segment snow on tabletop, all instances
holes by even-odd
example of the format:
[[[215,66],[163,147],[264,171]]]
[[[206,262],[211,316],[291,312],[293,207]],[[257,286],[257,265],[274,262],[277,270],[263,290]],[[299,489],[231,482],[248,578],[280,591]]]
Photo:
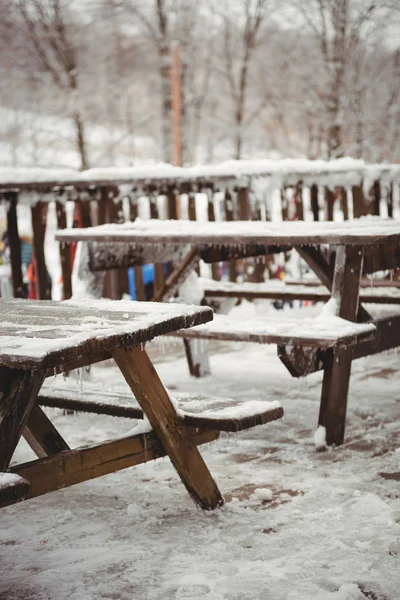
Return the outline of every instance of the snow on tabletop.
[[[135,222],[128,222],[121,224],[108,224],[82,229],[65,229],[56,231],[56,239],[61,241],[66,238],[77,240],[88,240],[103,239],[112,241],[116,239],[135,241],[142,243],[174,243],[178,242],[187,243],[192,241],[200,243],[203,238],[215,238],[215,244],[222,245],[227,242],[241,244],[242,240],[234,238],[245,238],[252,239],[261,238],[264,243],[279,241],[279,238],[303,238],[311,240],[315,238],[337,239],[343,236],[350,236],[357,239],[376,236],[384,238],[390,235],[400,235],[400,222],[392,219],[384,219],[379,217],[369,216],[352,221],[336,222],[321,222],[289,221],[279,222],[250,221],[210,222],[203,223],[185,220],[153,220],[143,221],[137,218]]]
[[[106,300],[68,300],[60,304],[54,302],[53,307],[58,310],[58,321],[50,324],[37,324],[35,318],[35,324],[29,325],[29,307],[33,309],[37,318],[38,311],[42,310],[44,316],[51,314],[51,303],[36,301],[28,302],[11,300],[8,304],[10,308],[24,306],[25,312],[19,316],[20,322],[16,323],[7,319],[7,313],[1,318],[0,323],[4,330],[21,326],[21,333],[10,335],[2,335],[0,354],[16,357],[29,357],[35,360],[42,359],[51,353],[78,346],[90,339],[104,339],[121,334],[128,334],[143,330],[172,319],[181,317],[187,320],[185,327],[191,326],[191,320],[194,315],[204,314],[205,321],[212,317],[212,311],[207,307],[202,307],[171,303],[160,303]],[[91,310],[94,314],[84,314],[80,317],[75,314],[73,318],[63,322],[64,317],[61,311],[65,308]],[[106,313],[112,313],[119,316],[118,322],[115,318],[108,318]],[[4,307],[8,301],[0,300],[0,308],[4,310]],[[56,330],[58,337],[52,338]]]

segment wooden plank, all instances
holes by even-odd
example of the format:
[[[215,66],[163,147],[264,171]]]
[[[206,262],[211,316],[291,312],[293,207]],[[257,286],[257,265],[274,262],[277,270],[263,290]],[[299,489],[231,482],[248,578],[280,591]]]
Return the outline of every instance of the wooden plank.
[[[29,482],[21,477],[14,474],[6,473],[0,473],[0,508],[10,505],[26,498],[29,492]]]
[[[35,403],[32,408],[28,417],[23,433],[24,438],[35,453],[40,458],[55,454],[70,449],[68,445],[40,407],[38,403]]]
[[[151,425],[167,452],[184,485],[195,502],[205,509],[212,509],[224,503],[223,499],[207,467],[195,445],[184,435],[184,426],[182,420],[177,414],[166,391],[145,351],[137,347],[126,350],[118,349],[113,352],[113,357],[149,420]]]
[[[72,269],[70,252],[70,248],[66,243],[60,242],[59,245],[59,249],[63,287],[63,301],[72,297],[72,286],[71,277]],[[56,207],[57,225],[58,229],[65,229],[67,226],[65,204],[59,201],[56,201]]]
[[[273,421],[283,416],[283,411],[281,407],[271,407],[269,402],[257,402],[231,398],[205,397],[201,395],[174,393],[174,397],[178,404],[184,425],[205,429],[236,432]],[[109,393],[85,384],[84,399],[81,398],[78,390],[70,389],[60,389],[50,386],[45,386],[45,392],[38,395],[37,401],[40,405],[89,413],[136,419],[143,419],[143,411],[129,392]]]
[[[196,208],[196,194],[194,193],[189,193],[188,196],[188,214],[189,220],[193,221],[197,221]],[[200,276],[200,267],[199,265],[195,268],[196,273]]]
[[[31,212],[33,236],[33,245],[34,261],[36,277],[36,297],[43,300],[51,298],[51,287],[49,287],[48,275],[45,258],[44,248],[44,244],[48,203],[37,202],[36,204],[31,207]]]
[[[29,480],[30,484],[29,499],[60,489],[159,458],[167,454],[162,444],[154,432],[126,436],[125,438],[109,441],[99,445],[89,446],[68,451],[49,457],[14,466],[11,471]],[[219,432],[184,428],[184,435],[194,446],[210,442],[219,437]]]
[[[0,441],[0,471],[5,471],[8,467],[15,449],[21,436],[45,376],[44,371],[24,371],[16,369],[9,369],[2,367],[0,369]]]
[[[182,261],[177,266],[168,278],[163,287],[154,294],[153,301],[156,302],[165,301],[173,296],[178,291],[180,286],[199,263],[199,257],[197,248],[193,247],[189,251]]]
[[[127,347],[149,341],[157,336],[172,332],[183,327],[188,327],[209,321],[213,316],[212,308],[167,304],[134,303],[130,301],[107,304],[102,301],[73,302],[2,300],[0,304],[0,365],[18,369],[49,369],[79,363],[88,364],[94,356],[95,362],[103,352],[109,352],[117,347]]]
[[[17,213],[16,209],[18,198],[18,194],[15,192],[10,192],[5,196],[8,201],[7,218],[7,229],[10,253],[12,276],[13,292],[14,298],[24,298],[24,292],[22,271],[21,250],[20,239],[18,230]]]
[[[299,301],[326,302],[330,299],[331,294],[321,286],[315,285],[310,285],[304,286],[300,283],[297,285],[283,285],[278,287],[267,283],[256,284],[242,283],[234,283],[229,285],[222,283],[219,289],[211,279],[211,284],[204,283],[204,296],[210,298],[231,298],[264,299],[288,301],[301,300]],[[383,288],[362,289],[360,293],[360,300],[367,303],[386,304],[400,304],[400,293],[390,293],[390,288],[387,286]],[[392,288],[395,291],[399,288]]]
[[[366,326],[353,333],[348,333],[347,329],[341,334],[329,335],[323,321],[320,322],[321,330],[315,326],[319,323],[312,319],[298,320],[277,318],[267,319],[247,319],[243,322],[232,319],[228,316],[216,314],[211,322],[204,325],[174,332],[170,336],[188,339],[212,339],[228,341],[236,341],[266,344],[276,344],[280,345],[287,344],[325,349],[340,345],[352,346],[375,337],[375,329],[371,326]]]
[[[297,218],[300,220],[304,220],[304,214],[303,193],[303,183],[302,181],[298,181],[296,185],[295,195],[296,201],[296,208]]]
[[[175,244],[170,245],[150,246],[143,244],[134,244],[118,242],[89,242],[90,256],[89,269],[93,272],[105,271],[120,268],[125,268],[136,266],[141,266],[145,264],[162,262],[163,260],[170,261],[181,260],[185,254],[186,250],[189,246],[179,246]]]
[[[340,186],[336,188],[340,205],[343,214],[343,218],[346,222],[349,218],[349,213],[348,204],[347,191],[345,187],[341,186]]]
[[[344,438],[346,413],[347,409],[347,399],[351,369],[352,355],[348,348],[339,347],[328,353],[325,362],[318,424],[326,428],[326,445],[342,445]],[[363,248],[339,246],[337,250],[332,291],[332,296],[337,305],[337,316],[350,321],[356,321],[358,312],[359,292],[359,285],[362,273],[363,259]]]

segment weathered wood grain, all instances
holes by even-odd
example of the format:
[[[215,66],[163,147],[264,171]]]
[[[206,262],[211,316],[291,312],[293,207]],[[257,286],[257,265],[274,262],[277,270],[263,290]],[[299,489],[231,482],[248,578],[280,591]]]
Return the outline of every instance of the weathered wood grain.
[[[190,440],[184,436],[184,426],[182,420],[177,414],[166,391],[145,351],[137,347],[129,349],[117,349],[113,351],[113,357],[142,408],[146,414],[152,427],[162,443],[181,479],[194,501],[205,509],[212,509],[223,503],[222,497],[208,469],[199,452]]]
[[[13,476],[14,481],[10,481],[10,473],[0,473],[0,508],[10,505],[26,498],[29,492],[29,482],[23,478],[16,475]]]
[[[31,371],[16,369],[9,369],[2,367],[0,369],[0,471],[5,471],[8,467],[15,449],[22,434],[30,412],[34,405],[38,393],[46,374],[43,370],[35,371]]]
[[[27,479],[30,483],[30,490],[27,498],[33,498],[60,489],[92,479],[165,456],[167,452],[154,432],[133,435],[117,440],[112,440],[99,445],[89,446],[59,453],[59,454],[15,466],[10,471]],[[204,431],[186,428],[184,434],[194,445],[211,442],[219,437],[219,432],[211,431]]]
[[[71,302],[0,300],[0,364],[12,368],[35,369],[43,368],[47,369],[64,367],[78,363],[89,364],[93,358],[117,347],[127,347],[146,342],[159,335],[172,332],[183,327],[188,327],[209,321],[213,316],[212,309],[203,307],[188,307],[169,304],[157,304],[157,310],[153,303],[120,302],[113,304],[95,300],[85,303]]]

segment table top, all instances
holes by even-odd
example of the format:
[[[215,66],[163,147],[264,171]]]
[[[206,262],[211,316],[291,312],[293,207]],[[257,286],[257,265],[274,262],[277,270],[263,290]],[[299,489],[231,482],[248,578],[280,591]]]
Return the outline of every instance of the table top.
[[[203,246],[236,246],[253,244],[286,246],[330,244],[361,245],[388,243],[400,244],[400,221],[375,217],[366,217],[352,221],[336,222],[309,222],[305,221],[283,222],[248,221],[208,222],[161,220],[136,221],[120,224],[108,224],[90,228],[58,230],[55,239],[66,242],[86,241],[107,242],[128,242],[132,244],[160,245],[167,244],[187,244]]]
[[[108,352],[118,347],[128,347],[149,341],[157,336],[210,321],[214,316],[211,308],[172,303],[160,303],[102,300],[65,301],[65,302],[21,300],[0,300],[0,366],[24,369],[55,368],[74,361],[89,359],[94,355],[104,352]]]

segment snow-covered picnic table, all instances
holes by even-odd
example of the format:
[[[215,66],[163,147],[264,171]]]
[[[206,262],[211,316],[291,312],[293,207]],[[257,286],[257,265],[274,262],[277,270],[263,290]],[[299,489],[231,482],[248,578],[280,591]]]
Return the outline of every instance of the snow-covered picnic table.
[[[53,302],[49,301],[0,300],[0,506],[28,497],[33,497],[168,454],[192,498],[203,508],[210,509],[222,504],[222,497],[196,446],[216,439],[220,431],[247,428],[281,418],[283,412],[276,402],[247,406],[231,400],[231,408],[205,399],[190,399],[187,412],[172,399],[160,380],[144,348],[144,344],[158,336],[207,322],[214,318],[211,308],[178,304],[144,303],[103,300]],[[145,421],[124,438],[72,450],[40,407],[38,395],[45,379],[59,373],[109,359],[114,359],[136,399],[132,398],[134,413]],[[39,458],[35,461],[10,467],[10,461],[22,435]],[[97,389],[99,403],[97,412],[101,411],[101,390]]]
[[[193,374],[199,374],[202,360],[195,355],[190,338],[258,341],[262,343],[277,343],[279,356],[292,375],[300,376],[322,369],[324,373],[319,419],[319,426],[325,429],[327,445],[342,443],[344,438],[346,407],[352,359],[400,346],[400,313],[374,319],[360,302],[361,276],[400,268],[400,221],[368,217],[358,220],[342,222],[284,222],[242,221],[201,223],[189,221],[137,221],[118,225],[105,225],[83,229],[65,229],[57,232],[56,239],[65,243],[79,242],[78,259],[75,269],[74,293],[86,293],[91,285],[91,292],[100,294],[104,271],[115,268],[170,261],[174,261],[176,266],[162,288],[155,295],[154,299],[159,301],[173,298],[196,267],[200,258],[209,263],[281,252],[295,249],[328,292],[329,300],[323,311],[324,320],[309,325],[290,323],[286,320],[266,323],[259,319],[239,324],[227,323],[225,319],[215,319],[212,324],[195,328],[186,334],[183,330],[178,335],[185,338],[189,365]],[[342,335],[346,326],[361,327],[347,338]],[[194,284],[190,283],[191,292],[196,292]]]

